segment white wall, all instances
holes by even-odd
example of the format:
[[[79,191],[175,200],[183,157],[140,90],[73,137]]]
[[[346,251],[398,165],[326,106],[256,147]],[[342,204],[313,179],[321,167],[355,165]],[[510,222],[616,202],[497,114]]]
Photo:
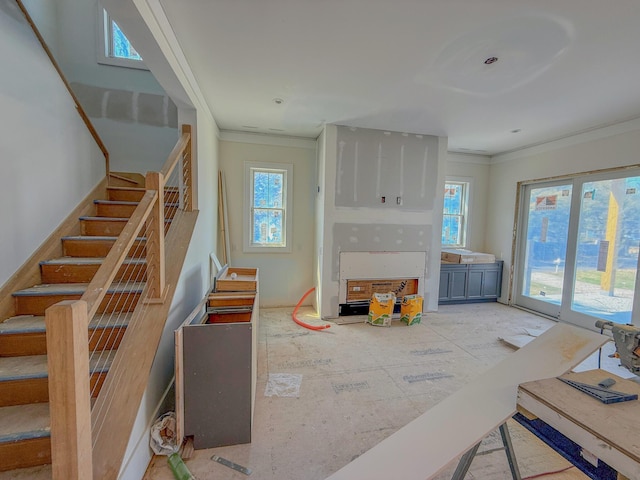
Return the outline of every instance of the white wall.
[[[238,134],[223,131],[220,143],[220,167],[224,173],[226,181],[227,203],[231,249],[231,265],[238,267],[255,267],[260,269],[260,306],[294,306],[307,290],[314,286],[313,274],[314,230],[314,200],[317,189],[315,181],[316,161],[316,144],[315,140],[286,138],[266,135]],[[292,235],[293,247],[291,253],[243,253],[243,245],[244,161],[293,164],[293,231]],[[307,298],[305,304],[311,304],[313,299]]]
[[[630,165],[637,165],[640,161],[640,121],[636,120],[540,146],[494,157],[489,172],[489,198],[486,228],[486,250],[505,260],[501,302],[506,303],[508,299],[508,286],[512,252],[512,232],[514,223],[517,183],[521,181],[532,180]]]
[[[0,154],[3,164],[3,172],[0,176],[0,216],[3,226],[0,232],[0,284],[4,283],[40,245],[105,175],[105,160],[82,121],[69,94],[14,1],[2,0],[0,4],[0,60],[4,73],[0,77]]]
[[[445,164],[445,177],[451,177],[470,182],[467,241],[467,248],[474,251],[485,251],[485,236],[487,217],[487,211],[489,195],[489,178],[490,160],[488,156],[455,153],[449,152],[447,156],[447,160]]]
[[[73,0],[58,0],[54,2],[26,2],[27,8],[50,48],[65,76],[75,90],[78,85],[101,87],[97,89],[85,87],[78,91],[80,101],[110,153],[110,170],[115,171],[130,171],[145,173],[150,170],[157,170],[162,166],[178,137],[174,116],[165,125],[155,126],[136,120],[135,110],[137,106],[134,98],[120,93],[130,92],[165,96],[165,92],[150,71],[101,64],[97,63],[98,0],[81,1]],[[118,102],[114,110],[103,103],[103,90],[112,92],[109,102]],[[107,118],[111,110],[119,111],[116,118]],[[56,8],[44,4],[54,3]],[[171,109],[171,114],[175,115],[175,109]],[[114,99],[119,93],[121,98]]]

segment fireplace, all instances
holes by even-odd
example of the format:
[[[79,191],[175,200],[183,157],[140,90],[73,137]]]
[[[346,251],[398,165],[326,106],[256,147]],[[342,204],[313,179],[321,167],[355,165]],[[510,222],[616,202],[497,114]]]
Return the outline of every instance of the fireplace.
[[[368,314],[369,301],[373,293],[381,293],[394,292],[398,298],[396,306],[399,310],[399,303],[404,295],[416,294],[424,296],[424,288],[426,252],[340,252],[339,302],[338,316]]]

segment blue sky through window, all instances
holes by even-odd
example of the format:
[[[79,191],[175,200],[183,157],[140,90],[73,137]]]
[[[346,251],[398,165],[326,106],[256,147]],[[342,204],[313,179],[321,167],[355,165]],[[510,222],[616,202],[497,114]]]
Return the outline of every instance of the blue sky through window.
[[[117,58],[121,58],[133,60],[138,60],[142,61],[142,57],[138,54],[122,31],[114,21],[111,21],[112,51],[112,55]]]

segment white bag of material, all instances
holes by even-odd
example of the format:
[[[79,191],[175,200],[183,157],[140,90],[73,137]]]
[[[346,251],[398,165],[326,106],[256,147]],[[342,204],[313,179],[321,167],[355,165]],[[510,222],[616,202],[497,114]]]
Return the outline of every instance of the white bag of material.
[[[174,412],[168,412],[158,418],[151,428],[150,442],[150,446],[156,455],[170,455],[178,451],[178,448],[176,438],[176,421]]]

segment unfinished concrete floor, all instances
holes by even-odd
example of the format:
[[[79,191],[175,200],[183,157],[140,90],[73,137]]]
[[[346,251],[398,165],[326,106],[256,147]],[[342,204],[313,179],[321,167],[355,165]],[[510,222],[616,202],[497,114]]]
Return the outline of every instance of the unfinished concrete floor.
[[[397,320],[388,328],[358,323],[332,326],[325,331],[309,331],[291,321],[292,308],[261,309],[259,333],[258,382],[252,443],[197,451],[185,463],[197,480],[231,480],[247,477],[210,459],[214,454],[251,469],[251,478],[258,480],[322,480],[412,420],[512,352],[499,338],[549,328],[554,322],[517,309],[495,303],[441,306],[437,313],[428,313],[420,324],[409,327]],[[510,421],[509,426],[522,477],[561,469],[571,465],[516,422]],[[500,435],[495,432],[485,439],[466,479],[491,480],[511,479],[504,451],[491,451],[501,445]],[[298,397],[264,396],[269,374],[301,374],[300,391]],[[144,480],[173,480],[174,476],[167,465],[166,457],[154,457]],[[547,479],[587,479],[585,475],[573,468],[565,472],[546,476]],[[310,323],[320,323],[310,308],[302,308],[298,317]],[[619,374],[626,372],[615,360],[605,359],[602,367]],[[595,354],[576,370],[598,368]],[[455,465],[437,479],[450,479]],[[465,429],[451,418],[451,430]],[[613,351],[613,344],[606,344],[605,353]],[[398,464],[398,479],[402,479],[402,465]]]

